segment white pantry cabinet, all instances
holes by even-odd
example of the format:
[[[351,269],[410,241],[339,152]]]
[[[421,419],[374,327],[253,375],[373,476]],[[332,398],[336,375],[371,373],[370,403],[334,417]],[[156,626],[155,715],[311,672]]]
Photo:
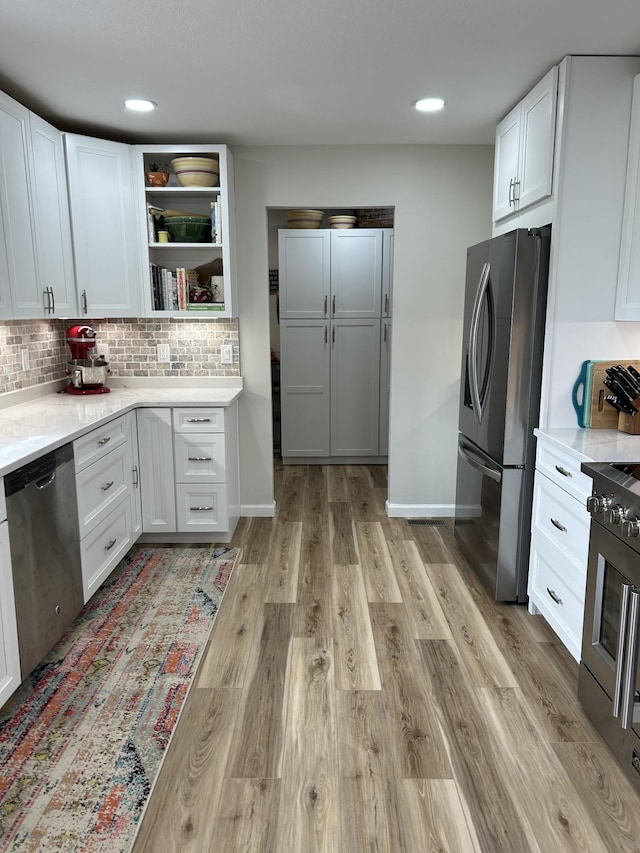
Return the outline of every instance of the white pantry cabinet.
[[[133,147],[123,143],[72,134],[65,134],[65,144],[74,251],[80,314],[85,317],[131,317],[140,315],[141,296],[139,231],[133,189]]]
[[[615,320],[640,320],[640,74],[634,78],[627,173],[622,228],[622,234],[615,309]]]
[[[506,117],[499,124],[496,130],[493,203],[493,222],[497,221],[514,214],[551,194],[553,183],[554,144],[556,125],[556,111],[558,84],[558,69],[555,65]]]
[[[379,438],[379,453],[384,456],[388,455],[389,439],[390,392],[392,324],[391,319],[384,318],[381,322],[380,361],[380,393]]]
[[[0,316],[13,319],[67,316],[75,310],[75,287],[64,155],[61,133],[17,102],[0,92],[0,244],[3,248],[0,264]]]
[[[334,457],[338,460],[377,458],[386,453],[388,410],[389,339],[381,340],[381,335],[388,335],[391,322],[385,322],[381,333],[382,318],[390,319],[392,309],[393,230],[389,229],[333,229],[305,230],[286,229],[279,232],[281,438],[281,452],[284,459],[319,461]],[[381,418],[386,426],[382,428],[385,450],[380,449]],[[385,345],[381,362],[381,344]]]
[[[586,508],[586,499],[591,493],[591,479],[580,471],[580,462],[539,437],[538,440],[532,516],[532,529],[528,589],[530,613],[542,615],[575,659],[580,661],[589,540],[590,518]]]

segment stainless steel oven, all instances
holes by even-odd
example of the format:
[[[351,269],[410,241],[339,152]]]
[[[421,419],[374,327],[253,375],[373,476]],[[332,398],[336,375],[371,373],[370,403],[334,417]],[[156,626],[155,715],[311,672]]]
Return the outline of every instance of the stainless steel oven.
[[[588,715],[617,758],[626,773],[640,792],[640,680],[638,670],[640,631],[640,464],[624,464],[584,463],[581,470],[593,478],[594,490],[587,504],[592,517],[590,536],[581,660],[579,678],[579,697]]]

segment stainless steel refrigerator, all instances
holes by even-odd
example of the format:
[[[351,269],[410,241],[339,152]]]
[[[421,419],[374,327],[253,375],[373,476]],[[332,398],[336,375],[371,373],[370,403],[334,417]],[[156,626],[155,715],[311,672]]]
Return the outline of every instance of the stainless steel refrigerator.
[[[547,226],[537,229],[519,229],[468,248],[467,257],[459,420],[455,537],[465,556],[498,601],[526,602],[535,451],[534,429],[538,424],[551,228]]]

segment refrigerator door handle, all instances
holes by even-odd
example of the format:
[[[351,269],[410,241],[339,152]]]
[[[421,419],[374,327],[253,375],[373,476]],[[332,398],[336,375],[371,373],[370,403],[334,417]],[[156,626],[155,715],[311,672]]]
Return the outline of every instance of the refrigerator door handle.
[[[472,408],[475,414],[477,422],[481,424],[483,413],[483,405],[478,374],[478,342],[482,305],[489,284],[490,264],[485,262],[480,277],[474,303],[470,327],[468,350],[469,354],[469,382]],[[484,381],[483,388],[486,392],[486,381]]]
[[[497,466],[477,448],[466,442],[464,438],[460,435],[458,446],[459,456],[474,468],[499,484],[502,480],[502,474],[501,469]]]

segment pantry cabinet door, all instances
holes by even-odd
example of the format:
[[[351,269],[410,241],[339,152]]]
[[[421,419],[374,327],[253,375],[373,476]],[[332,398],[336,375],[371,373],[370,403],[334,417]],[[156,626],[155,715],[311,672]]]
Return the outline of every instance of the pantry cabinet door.
[[[331,456],[377,456],[379,451],[380,339],[380,320],[355,319],[333,321],[331,339]]]
[[[338,229],[330,232],[331,236],[331,316],[336,319],[363,318],[374,318],[380,316],[381,308],[382,275],[382,251],[383,229]]]
[[[284,229],[279,231],[279,310],[281,319],[322,319],[329,316],[330,273],[331,253],[331,232],[327,230]]]
[[[328,456],[330,452],[330,322],[321,320],[291,320],[282,322],[280,334],[281,432],[282,457],[317,457]]]
[[[625,197],[622,225],[622,233],[615,310],[615,320],[640,320],[640,75],[634,77],[631,125],[629,145]]]

